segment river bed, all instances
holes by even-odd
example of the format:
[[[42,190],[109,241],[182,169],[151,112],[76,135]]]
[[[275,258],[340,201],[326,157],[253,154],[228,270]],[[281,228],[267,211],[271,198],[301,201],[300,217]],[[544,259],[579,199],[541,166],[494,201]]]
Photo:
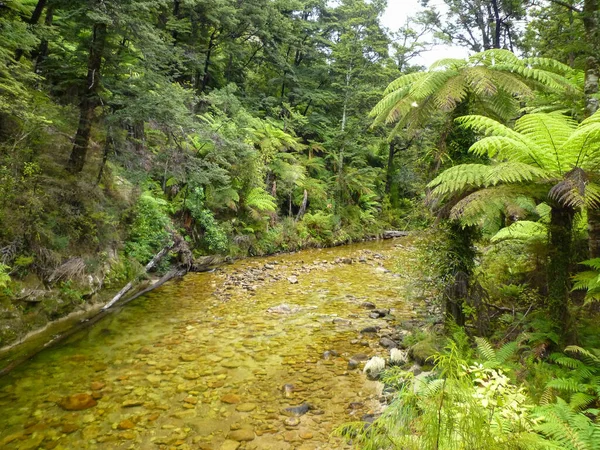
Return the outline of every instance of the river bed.
[[[359,368],[349,367],[349,359],[388,354],[380,344],[381,335],[394,332],[396,323],[414,318],[423,308],[413,300],[414,252],[409,237],[400,239],[238,261],[213,273],[191,274],[143,296],[57,346],[44,351],[0,380],[0,449],[182,449],[227,450],[342,449],[351,447],[331,432],[341,425],[380,412],[381,384],[368,380]],[[370,306],[390,310],[390,314],[377,318]],[[376,326],[378,333],[359,332]]]

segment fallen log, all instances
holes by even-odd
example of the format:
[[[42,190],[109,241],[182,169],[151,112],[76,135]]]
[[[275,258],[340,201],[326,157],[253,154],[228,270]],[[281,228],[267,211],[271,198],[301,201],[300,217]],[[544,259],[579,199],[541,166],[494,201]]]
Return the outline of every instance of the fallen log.
[[[128,292],[132,289],[136,281],[137,280],[132,280],[119,291],[101,310],[104,311],[108,309],[116,303]],[[145,267],[145,273],[149,272],[153,268],[156,266],[156,265],[173,246],[173,244],[169,244],[169,245],[163,248],[159,253],[155,255],[152,259]]]
[[[408,236],[409,232],[405,231],[391,230],[385,230],[387,231],[383,231],[382,235],[383,239],[390,239],[395,238]]]

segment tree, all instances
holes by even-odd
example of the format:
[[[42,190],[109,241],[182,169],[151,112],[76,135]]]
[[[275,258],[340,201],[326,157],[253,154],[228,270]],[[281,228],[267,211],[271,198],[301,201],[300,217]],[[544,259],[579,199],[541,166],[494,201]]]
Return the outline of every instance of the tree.
[[[104,2],[100,1],[94,1],[95,13],[91,36],[87,69],[87,75],[83,94],[80,103],[80,118],[71,153],[68,163],[68,170],[74,173],[82,172],[85,163],[94,116],[94,111],[99,102],[99,97],[98,97],[102,75],[101,70],[107,36],[107,27],[111,20],[104,8]]]
[[[596,114],[579,125],[563,114],[526,114],[516,121],[514,130],[490,118],[479,116],[465,116],[456,120],[463,126],[485,136],[470,148],[471,153],[489,158],[490,164],[465,164],[452,167],[443,172],[430,183],[433,196],[442,199],[455,199],[450,216],[466,225],[477,225],[482,217],[503,213],[508,204],[518,204],[525,198],[532,198],[539,202],[546,202],[551,208],[549,232],[550,254],[547,273],[548,293],[548,307],[555,324],[565,333],[568,328],[568,304],[571,281],[572,229],[574,216],[577,211],[596,206],[600,199],[600,186],[593,181],[600,157],[600,114]]]
[[[508,49],[512,51],[516,51],[519,38],[519,31],[514,22],[525,18],[529,1],[511,0],[444,0],[448,10],[447,17],[442,19],[439,15],[432,15],[433,21],[442,39],[468,48],[475,53],[490,49]],[[429,5],[429,0],[422,0],[424,6]]]

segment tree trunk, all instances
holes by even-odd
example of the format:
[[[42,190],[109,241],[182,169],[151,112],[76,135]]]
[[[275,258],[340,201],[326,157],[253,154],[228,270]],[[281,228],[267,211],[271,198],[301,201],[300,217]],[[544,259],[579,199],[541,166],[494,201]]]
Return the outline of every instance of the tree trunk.
[[[82,99],[80,103],[80,117],[78,129],[74,141],[74,143],[67,167],[70,172],[75,173],[81,172],[85,163],[94,115],[94,110],[98,103],[98,99],[97,95],[100,84],[100,78],[102,58],[106,39],[107,29],[107,25],[103,23],[97,23],[93,27],[92,39],[88,61],[88,71],[85,91]]]
[[[38,0],[36,7],[33,12],[31,17],[28,22],[31,25],[36,25],[38,22],[46,5],[47,0]],[[18,61],[20,60],[24,53],[24,49],[17,49],[15,53],[15,60]]]
[[[597,41],[600,37],[599,20],[598,16],[600,13],[599,8],[600,4],[599,0],[585,0],[584,4],[583,19],[589,54],[586,60],[586,66],[584,87],[585,101],[585,112],[587,117],[595,113],[599,107],[599,103],[598,99],[591,97],[598,92],[600,73],[600,63],[598,59],[598,53],[600,50],[600,42]]]
[[[302,218],[306,211],[308,199],[308,193],[306,189],[304,191],[303,199],[302,203],[295,220],[297,222]]]
[[[569,329],[569,313],[568,309],[571,286],[571,278],[572,236],[573,222],[575,211],[570,208],[557,206],[552,208],[551,213],[549,232],[549,261],[547,270],[548,296],[548,307],[551,318],[562,336],[566,335]]]
[[[217,32],[216,28],[211,35],[209,42],[207,53],[204,66],[204,70],[201,89],[200,92],[204,92],[208,84],[210,77],[209,73],[209,69],[213,48],[215,44],[215,39]]]
[[[597,41],[600,36],[598,18],[599,0],[585,0],[583,13],[584,13],[583,19],[589,54],[586,60],[586,65],[584,86],[585,104],[585,116],[588,117],[595,113],[598,109],[599,103],[598,99],[593,97],[599,91],[600,65],[598,58],[598,51],[600,51],[600,43]],[[589,247],[590,258],[600,258],[600,211],[593,209],[588,209],[588,225]]]
[[[386,194],[389,194],[391,190],[393,176],[394,168],[395,145],[392,141],[389,145],[388,159],[387,168],[386,180],[385,191]]]
[[[35,72],[39,74],[41,70],[40,67],[48,56],[49,44],[48,40],[44,38],[40,43],[35,60]],[[45,24],[47,27],[51,27],[53,23],[54,11],[54,5],[50,4],[47,10],[45,20]]]
[[[452,220],[449,224],[449,230],[448,234],[449,244],[446,255],[441,255],[444,259],[446,270],[445,276],[448,280],[445,292],[445,304],[446,316],[460,326],[464,326],[466,318],[462,306],[468,300],[471,287],[471,281],[474,265],[474,259],[476,255],[474,245],[474,241],[479,232],[477,227],[473,226],[463,226],[457,221]]]

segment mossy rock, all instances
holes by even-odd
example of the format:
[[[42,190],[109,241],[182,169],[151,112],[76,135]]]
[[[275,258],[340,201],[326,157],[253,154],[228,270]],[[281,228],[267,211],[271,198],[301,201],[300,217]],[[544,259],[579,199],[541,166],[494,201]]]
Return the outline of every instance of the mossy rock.
[[[431,357],[439,353],[440,351],[440,347],[438,343],[433,336],[428,336],[427,338],[413,345],[409,350],[409,357],[413,359],[416,363],[422,366],[431,365],[434,363]]]

